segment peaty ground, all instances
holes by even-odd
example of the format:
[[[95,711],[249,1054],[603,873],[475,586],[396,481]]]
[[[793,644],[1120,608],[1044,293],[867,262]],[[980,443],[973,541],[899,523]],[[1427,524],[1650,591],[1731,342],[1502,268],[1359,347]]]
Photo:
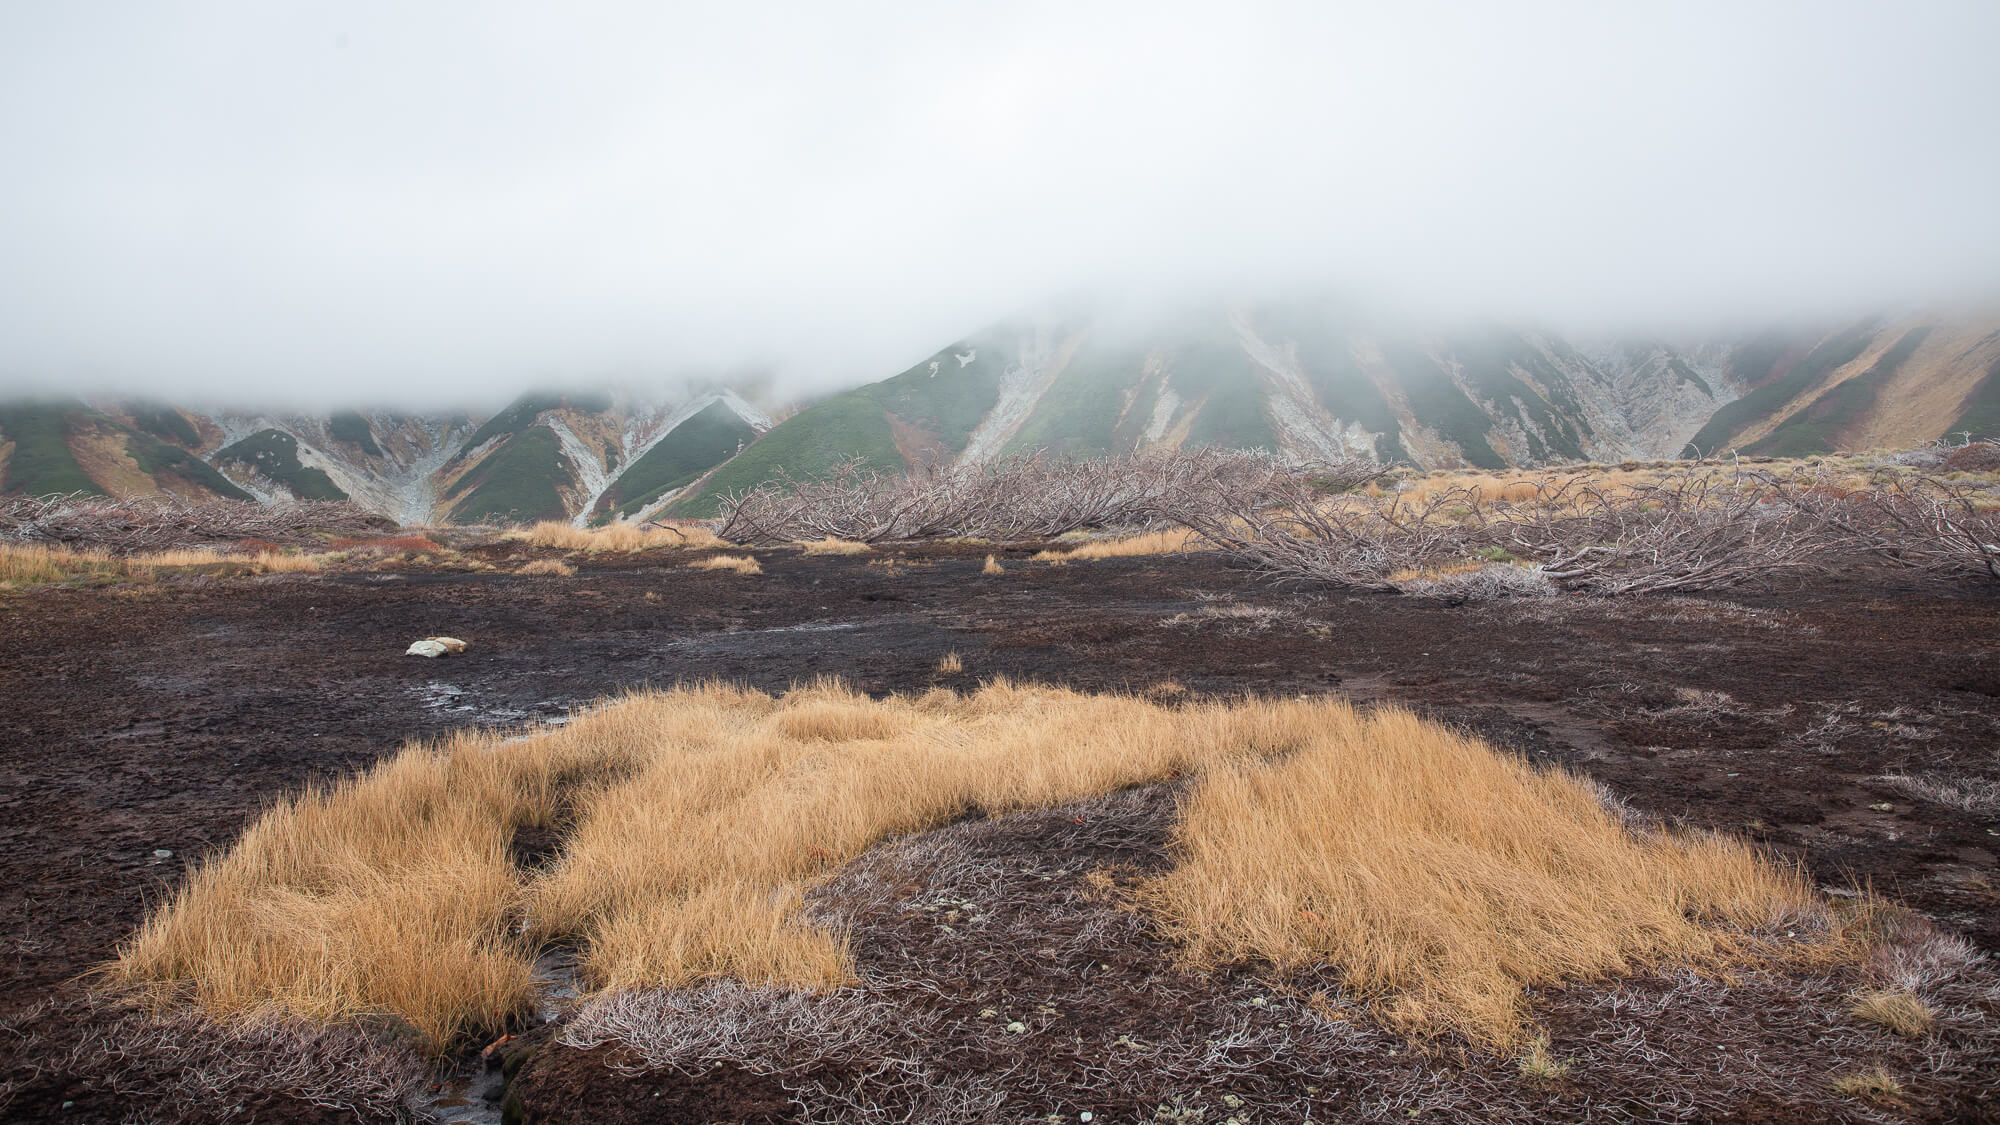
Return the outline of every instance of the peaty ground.
[[[17,1021],[0,1043],[0,1077],[18,1085],[12,1116],[118,1121],[130,1111],[86,1074],[64,1029],[84,1008],[36,1006],[77,994],[75,978],[105,960],[196,855],[226,846],[266,802],[309,781],[350,773],[414,738],[466,725],[540,722],[619,689],[720,677],[775,691],[816,676],[838,676],[871,693],[971,686],[991,676],[1169,695],[1330,693],[1409,704],[1527,756],[1590,774],[1639,811],[1750,836],[1799,861],[1832,892],[1866,885],[1990,951],[2000,951],[2000,817],[1941,804],[1882,778],[1903,773],[1993,781],[2000,763],[2000,593],[1868,574],[1786,591],[1665,599],[1539,599],[1477,606],[1279,587],[1208,554],[1044,564],[1003,549],[1004,575],[981,573],[988,549],[934,547],[840,558],[761,550],[762,575],[686,569],[684,555],[574,556],[574,577],[416,571],[0,593],[0,1018]],[[576,1053],[531,1061],[545,1105],[569,1105],[603,1068]],[[773,1121],[785,1111],[767,1081],[720,1074],[721,1093]],[[410,641],[442,632],[471,641],[467,655],[433,662],[401,654]],[[311,1120],[309,1107],[279,1105],[248,1116]],[[961,656],[963,672],[938,671],[948,652]],[[674,1120],[642,1104],[632,1117]]]

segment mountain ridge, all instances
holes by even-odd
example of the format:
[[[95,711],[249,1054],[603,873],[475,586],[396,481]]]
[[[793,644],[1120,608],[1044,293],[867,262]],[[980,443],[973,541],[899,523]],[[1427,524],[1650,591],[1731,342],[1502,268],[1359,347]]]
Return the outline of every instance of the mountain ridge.
[[[724,497],[785,473],[810,476],[852,459],[889,471],[942,461],[973,465],[1036,448],[1078,456],[1208,444],[1266,450],[1296,459],[1359,456],[1432,468],[1482,468],[1705,455],[1725,451],[1787,456],[1915,444],[1961,434],[2000,437],[2000,313],[1906,315],[1676,342],[1640,337],[1577,343],[1545,329],[1497,324],[1448,330],[1385,329],[1329,308],[1281,304],[1205,307],[1142,333],[1081,314],[1006,321],[953,341],[894,376],[769,411],[727,385],[648,395],[571,390],[526,393],[494,413],[341,409],[325,413],[207,410],[141,400],[39,399],[0,403],[0,493],[72,492],[244,499],[348,499],[406,524],[558,519],[580,522],[711,515]]]

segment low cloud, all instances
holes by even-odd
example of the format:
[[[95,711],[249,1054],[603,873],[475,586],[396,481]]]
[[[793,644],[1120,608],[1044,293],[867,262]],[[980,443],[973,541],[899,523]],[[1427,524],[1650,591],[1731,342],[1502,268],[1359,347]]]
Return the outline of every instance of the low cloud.
[[[1839,0],[1815,4],[1517,5],[491,5],[12,5],[0,27],[0,391],[111,386],[179,398],[489,404],[531,384],[653,384],[718,373],[755,374],[788,394],[889,375],[965,331],[1078,292],[1170,299],[1333,286],[1424,315],[1527,317],[1574,330],[1734,323],[2000,295],[2000,153],[1987,141],[2000,95],[2000,7],[1978,2],[1883,6]]]

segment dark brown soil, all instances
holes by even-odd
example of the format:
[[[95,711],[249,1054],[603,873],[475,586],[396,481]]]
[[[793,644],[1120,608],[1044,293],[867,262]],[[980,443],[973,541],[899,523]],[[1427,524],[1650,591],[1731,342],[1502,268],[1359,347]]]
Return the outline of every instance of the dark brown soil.
[[[579,559],[575,578],[473,573],[294,577],[0,595],[0,967],[0,1019],[19,1016],[107,957],[194,855],[226,845],[263,803],[311,779],[348,773],[413,738],[468,724],[534,722],[625,687],[720,676],[774,690],[816,675],[842,675],[869,692],[972,685],[996,674],[1100,690],[1285,694],[1331,692],[1416,706],[1541,761],[1565,763],[1600,780],[1639,811],[1750,835],[1801,861],[1824,887],[1870,886],[1993,952],[2000,949],[2000,817],[1943,805],[1881,778],[1892,773],[1993,780],[2000,772],[2000,595],[1978,587],[1936,588],[1871,573],[1792,592],[1678,599],[1552,599],[1458,607],[1387,595],[1350,596],[1280,588],[1208,555],[1107,560],[1052,567],[1002,549],[1005,576],[981,575],[984,548],[917,551],[893,569],[871,560],[761,551],[762,577],[683,569],[675,557]],[[14,1119],[121,1120],[121,1114],[76,1096],[44,1012],[36,1049],[25,1053],[0,1030],[0,1081],[15,1083]],[[410,641],[440,632],[472,641],[466,656],[433,662],[401,655]],[[1787,1120],[1777,1103],[1743,1107],[1742,1120]],[[940,678],[935,665],[949,651],[963,656],[964,674]],[[520,840],[524,860],[546,853],[550,841]],[[756,1083],[733,1094],[752,1121]]]

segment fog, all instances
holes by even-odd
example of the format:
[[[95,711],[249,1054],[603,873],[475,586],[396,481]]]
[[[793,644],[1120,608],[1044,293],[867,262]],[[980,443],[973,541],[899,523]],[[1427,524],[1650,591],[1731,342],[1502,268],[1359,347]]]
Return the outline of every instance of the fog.
[[[182,399],[489,405],[533,384],[653,384],[698,374],[757,375],[790,395],[890,375],[963,333],[1083,295],[1125,303],[1336,291],[1417,316],[1527,318],[1565,330],[1661,329],[1848,313],[2000,294],[1999,3],[1921,3],[1433,4],[370,4],[6,4],[0,22],[0,392],[111,387]]]

